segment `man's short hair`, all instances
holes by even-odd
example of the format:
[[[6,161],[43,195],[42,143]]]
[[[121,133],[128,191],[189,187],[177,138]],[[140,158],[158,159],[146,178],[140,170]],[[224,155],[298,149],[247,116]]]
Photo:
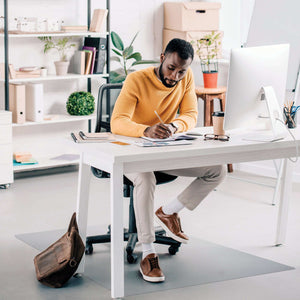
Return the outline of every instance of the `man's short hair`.
[[[183,39],[175,38],[176,39],[172,39],[167,45],[164,53],[165,55],[169,53],[174,53],[174,52],[178,53],[179,57],[184,60],[186,60],[190,58],[193,60],[194,56],[194,50],[191,44]]]

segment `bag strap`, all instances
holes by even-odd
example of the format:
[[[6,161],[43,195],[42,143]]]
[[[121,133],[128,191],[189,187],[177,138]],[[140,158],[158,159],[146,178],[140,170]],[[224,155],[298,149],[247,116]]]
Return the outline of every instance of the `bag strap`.
[[[78,232],[78,227],[76,219],[76,212],[74,212],[70,221],[68,229],[68,234],[72,233],[71,232],[71,229],[74,227]]]

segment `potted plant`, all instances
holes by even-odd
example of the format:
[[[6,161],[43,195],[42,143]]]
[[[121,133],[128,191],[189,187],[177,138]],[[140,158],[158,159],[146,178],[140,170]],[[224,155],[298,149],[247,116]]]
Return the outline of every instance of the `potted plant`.
[[[139,32],[137,32],[128,47],[124,47],[124,43],[120,37],[116,32],[112,31],[111,36],[112,43],[114,47],[112,50],[117,56],[112,56],[110,61],[115,61],[120,63],[122,67],[110,72],[110,81],[113,83],[118,83],[123,82],[128,74],[129,73],[135,70],[131,68],[136,65],[147,64],[155,64],[159,61],[149,60],[142,60],[142,56],[140,52],[134,52],[133,44]]]
[[[70,42],[71,37],[67,37],[59,38],[58,40],[54,40],[51,36],[46,36],[44,37],[38,37],[40,40],[44,42],[44,53],[48,52],[51,49],[55,49],[59,52],[60,60],[54,62],[56,69],[56,75],[63,75],[67,74],[69,63],[67,59],[67,50],[77,45],[73,44],[68,43]]]
[[[89,115],[93,113],[95,109],[95,100],[93,96],[90,92],[80,91],[78,92],[73,92],[68,98],[66,105],[67,110],[70,115]]]
[[[221,42],[221,32],[217,33],[213,31],[211,33],[207,34],[202,38],[191,42],[196,48],[196,54],[199,56],[203,75],[204,88],[217,88],[218,72],[218,62],[217,57],[220,50]]]

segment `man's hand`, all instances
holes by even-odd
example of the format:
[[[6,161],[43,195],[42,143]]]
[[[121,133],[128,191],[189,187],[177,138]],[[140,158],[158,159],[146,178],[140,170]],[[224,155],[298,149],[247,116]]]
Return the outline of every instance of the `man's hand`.
[[[169,130],[173,133],[172,134],[176,133],[177,129],[178,128],[174,126],[173,123],[169,123],[171,124],[166,124],[164,125],[168,126]]]
[[[172,135],[172,131],[170,130],[172,126],[169,124],[165,124],[159,123],[147,128],[146,129],[144,132],[144,136],[152,138],[161,139],[167,138],[171,136]]]

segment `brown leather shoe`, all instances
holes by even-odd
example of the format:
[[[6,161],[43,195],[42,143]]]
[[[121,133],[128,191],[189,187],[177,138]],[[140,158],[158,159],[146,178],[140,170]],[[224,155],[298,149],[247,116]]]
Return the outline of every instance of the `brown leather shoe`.
[[[189,239],[187,235],[183,233],[182,229],[181,228],[180,218],[179,218],[177,213],[175,213],[171,215],[167,215],[163,213],[162,208],[161,206],[155,213],[157,222],[159,223],[166,232],[168,236],[172,237],[175,240],[179,242],[184,243],[186,244]]]
[[[144,280],[151,282],[161,282],[165,280],[165,277],[163,273],[160,268],[157,254],[153,253],[152,253],[148,255],[141,261],[140,266],[140,271],[142,275]]]

